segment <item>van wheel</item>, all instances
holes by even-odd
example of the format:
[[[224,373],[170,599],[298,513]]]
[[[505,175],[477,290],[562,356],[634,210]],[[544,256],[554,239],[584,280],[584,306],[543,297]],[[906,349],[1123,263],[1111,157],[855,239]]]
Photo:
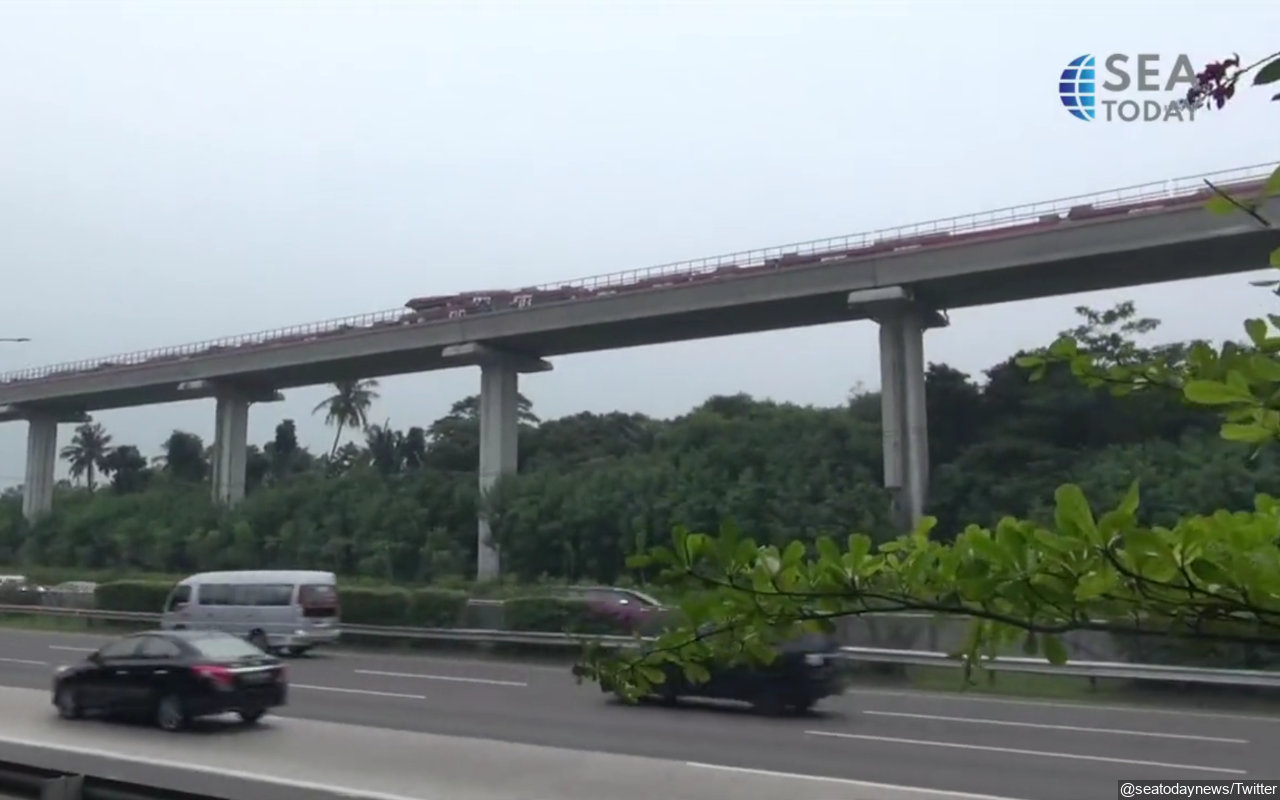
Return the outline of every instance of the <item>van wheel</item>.
[[[251,710],[243,710],[237,713],[244,724],[251,725],[256,723],[262,718],[265,713],[265,709],[253,709]]]
[[[269,642],[264,632],[260,630],[253,630],[248,637],[248,642],[264,652],[269,652]]]

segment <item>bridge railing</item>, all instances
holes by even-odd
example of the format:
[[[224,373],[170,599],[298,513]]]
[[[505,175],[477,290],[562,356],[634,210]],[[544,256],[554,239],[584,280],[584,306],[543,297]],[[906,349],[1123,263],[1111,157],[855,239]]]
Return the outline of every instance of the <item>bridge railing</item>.
[[[1024,657],[1002,656],[982,659],[983,668],[993,672],[1025,673],[1096,679],[1130,680],[1280,689],[1280,671],[1212,668],[1083,660],[1074,660],[1062,665],[1054,665],[1043,659]],[[652,641],[652,637],[610,635],[592,635],[551,632],[342,624],[342,634],[389,639],[453,642],[498,645],[528,645],[561,648],[579,648],[589,642],[616,648]],[[840,648],[840,656],[848,661],[946,668],[960,668],[962,662],[946,653],[918,650],[846,646]],[[0,614],[31,614],[78,619],[157,624],[161,615],[156,613],[112,611],[80,608],[17,605],[0,605]]]
[[[1038,220],[1047,215],[1059,215],[1081,206],[1102,208],[1191,195],[1204,189],[1206,179],[1226,188],[1267,178],[1275,165],[1254,165],[1209,173],[1135,185],[1097,192],[823,239],[793,243],[543,284],[534,288],[540,292],[569,287],[598,291],[665,276],[702,272],[733,264],[740,267],[757,266],[789,254],[810,255],[848,251],[881,241],[944,233],[956,234],[998,229]],[[277,340],[294,340],[396,321],[405,315],[404,307],[179,345],[29,368],[0,373],[0,384],[42,379],[60,375],[69,376],[97,370],[138,365],[153,360],[168,360],[207,354],[219,348],[230,349]]]
[[[1269,176],[1276,164],[1261,164],[1127,186],[1103,191],[1023,204],[835,237],[795,242],[787,244],[622,271],[540,285],[537,289],[548,290],[563,286],[579,286],[590,289],[607,288],[663,276],[712,270],[729,265],[754,266],[788,254],[811,255],[848,251],[882,241],[945,233],[957,234],[999,229],[1040,220],[1043,216],[1064,214],[1079,206],[1091,206],[1098,209],[1194,195],[1206,189],[1206,180],[1221,188],[1229,189],[1234,186],[1256,182]]]

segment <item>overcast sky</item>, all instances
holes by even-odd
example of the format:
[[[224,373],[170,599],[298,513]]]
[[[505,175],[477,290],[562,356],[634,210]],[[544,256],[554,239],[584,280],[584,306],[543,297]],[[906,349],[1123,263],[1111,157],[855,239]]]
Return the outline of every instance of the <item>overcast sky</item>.
[[[1199,64],[1237,52],[1249,60],[1280,48],[1280,4],[1260,0],[1205,3],[896,0],[827,2],[348,2],[0,2],[0,336],[31,336],[30,344],[0,344],[0,370],[162,346],[400,306],[410,296],[541,283],[756,247],[849,233],[1279,159],[1280,108],[1261,90],[1243,91],[1226,114],[1201,114],[1194,124],[1110,124],[1073,120],[1056,99],[1057,74],[1080,53],[1187,53]],[[525,377],[521,386],[543,417],[618,409],[664,416],[679,414],[711,394],[739,392],[801,403],[836,404],[857,384],[878,385],[876,333],[872,323],[850,324],[557,358],[553,373]],[[1263,311],[1270,298],[1241,276],[955,311],[949,329],[928,334],[925,357],[977,373],[1021,346],[1039,345],[1073,322],[1072,306],[1135,299],[1141,312],[1164,319],[1161,339],[1238,336],[1241,315]],[[479,386],[475,368],[384,380],[373,418],[400,427],[428,423]],[[100,413],[117,443],[135,443],[151,455],[174,427],[213,437],[211,400]],[[286,403],[253,407],[250,441],[264,442],[281,416],[294,416],[308,444],[327,446],[321,418],[309,412],[327,393],[320,387],[288,392]],[[0,484],[21,481],[26,425],[0,424]]]

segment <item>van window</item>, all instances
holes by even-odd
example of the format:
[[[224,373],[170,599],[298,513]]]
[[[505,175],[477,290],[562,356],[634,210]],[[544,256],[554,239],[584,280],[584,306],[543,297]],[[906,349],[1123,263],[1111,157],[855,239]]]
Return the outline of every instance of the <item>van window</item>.
[[[234,587],[235,590],[232,595],[232,604],[247,606],[287,606],[292,603],[293,585],[289,584],[243,584]]]
[[[305,617],[331,617],[336,616],[338,609],[338,596],[335,586],[327,584],[307,584],[300,587],[299,596],[299,601]]]
[[[181,606],[189,603],[191,598],[191,587],[188,585],[178,585],[173,591],[166,606],[166,611],[175,611]]]
[[[199,591],[201,605],[212,606],[289,606],[292,602],[293,588],[292,584],[202,584]]]
[[[200,605],[206,606],[231,605],[231,586],[223,584],[200,584],[198,592]]]

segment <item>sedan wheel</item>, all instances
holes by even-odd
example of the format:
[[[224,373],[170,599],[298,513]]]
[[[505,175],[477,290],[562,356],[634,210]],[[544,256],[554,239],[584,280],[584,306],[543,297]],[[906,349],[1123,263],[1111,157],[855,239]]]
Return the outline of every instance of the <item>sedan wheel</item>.
[[[156,713],[156,723],[162,729],[169,732],[176,732],[184,728],[187,722],[187,718],[179,698],[173,695],[167,695],[159,701]]]
[[[64,719],[72,720],[82,718],[83,712],[77,693],[74,689],[65,686],[58,689],[55,700],[59,715]]]

